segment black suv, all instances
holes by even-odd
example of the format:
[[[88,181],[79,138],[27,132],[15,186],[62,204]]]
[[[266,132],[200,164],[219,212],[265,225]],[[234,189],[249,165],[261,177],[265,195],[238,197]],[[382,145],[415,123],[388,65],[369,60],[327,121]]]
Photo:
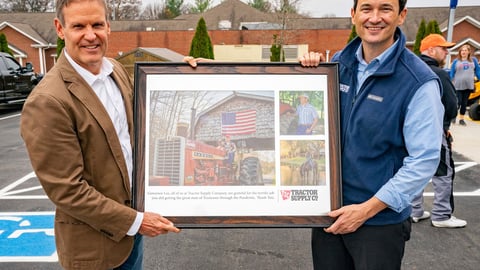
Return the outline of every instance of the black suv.
[[[40,76],[34,72],[31,63],[27,63],[26,67],[22,67],[9,53],[0,52],[0,107],[4,106],[22,104],[33,89],[40,79]]]

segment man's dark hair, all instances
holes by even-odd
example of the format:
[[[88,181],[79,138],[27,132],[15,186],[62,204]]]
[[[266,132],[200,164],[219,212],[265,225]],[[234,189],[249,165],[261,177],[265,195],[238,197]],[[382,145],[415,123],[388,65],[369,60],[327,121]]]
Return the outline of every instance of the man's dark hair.
[[[399,13],[404,10],[406,6],[407,0],[399,0]],[[354,11],[356,11],[356,7],[357,7],[358,0],[354,0],[354,4],[353,7]]]

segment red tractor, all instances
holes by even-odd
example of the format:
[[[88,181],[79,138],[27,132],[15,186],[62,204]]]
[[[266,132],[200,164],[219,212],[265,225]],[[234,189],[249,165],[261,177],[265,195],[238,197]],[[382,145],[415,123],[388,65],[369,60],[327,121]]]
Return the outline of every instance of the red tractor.
[[[243,158],[236,158],[241,162],[228,163],[227,152],[220,147],[213,146],[202,142],[190,140],[180,137],[173,137],[169,139],[158,139],[155,143],[155,149],[153,161],[153,176],[150,177],[150,185],[163,185],[167,186],[174,185],[263,185],[263,179],[260,161],[257,157],[243,154],[238,154]]]

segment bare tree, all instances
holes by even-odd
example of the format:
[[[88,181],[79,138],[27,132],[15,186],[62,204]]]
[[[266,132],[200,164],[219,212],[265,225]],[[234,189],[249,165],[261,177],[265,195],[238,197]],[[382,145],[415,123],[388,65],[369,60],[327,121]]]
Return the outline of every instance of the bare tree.
[[[164,11],[165,14],[168,19],[177,17],[177,16],[181,15],[184,9],[184,0],[166,0]]]
[[[249,0],[248,5],[257,9],[263,12],[270,12],[272,7],[272,4],[267,0]]]
[[[286,43],[287,37],[285,36],[288,25],[292,20],[294,16],[298,16],[299,5],[301,4],[302,0],[273,0],[273,4],[272,4],[275,14],[277,14],[281,25],[281,29],[280,34],[277,38],[276,43],[282,47]],[[280,50],[280,59],[284,59],[284,50]]]
[[[202,13],[209,9],[211,6],[213,2],[213,0],[195,0],[195,4],[191,7],[189,9],[191,13]]]
[[[0,11],[7,12],[48,12],[54,10],[54,0],[12,0],[14,1],[6,0],[0,0]]]
[[[299,5],[301,2],[301,0],[274,0],[273,3],[273,7],[275,12],[279,13],[292,14],[297,14]]]
[[[152,3],[147,4],[143,10],[141,14],[141,18],[147,20],[170,19],[174,18],[182,14],[186,13],[187,8],[184,4],[184,0],[163,0],[161,1],[156,1]]]
[[[152,137],[159,137],[164,138],[176,135],[176,128],[179,123],[186,122],[190,124],[195,119],[191,119],[192,115],[190,110],[203,111],[209,106],[209,100],[213,97],[206,91],[184,92],[180,91],[153,91],[150,101],[151,115],[150,123],[153,126],[151,127]]]
[[[129,20],[138,19],[140,16],[142,1],[140,0],[107,0],[107,4],[111,13],[110,14],[110,20]]]
[[[147,4],[141,14],[141,18],[145,20],[155,20],[164,19],[164,10],[165,6],[164,2],[156,1],[155,2]]]

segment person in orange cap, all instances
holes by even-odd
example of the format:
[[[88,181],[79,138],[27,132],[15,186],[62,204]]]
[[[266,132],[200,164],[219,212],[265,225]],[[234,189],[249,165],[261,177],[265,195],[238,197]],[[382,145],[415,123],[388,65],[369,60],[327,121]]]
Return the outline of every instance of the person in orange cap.
[[[436,227],[452,228],[465,227],[467,223],[465,220],[457,219],[452,215],[454,208],[453,192],[454,166],[452,155],[451,143],[453,140],[449,130],[451,121],[457,116],[457,100],[454,86],[449,77],[448,73],[440,67],[444,62],[448,53],[447,48],[453,47],[456,43],[447,42],[444,37],[438,34],[431,34],[422,39],[420,48],[421,52],[420,57],[437,75],[440,79],[443,90],[441,99],[445,110],[443,124],[443,134],[440,161],[437,171],[432,178],[432,183],[434,191],[434,200],[431,214],[423,209],[423,192],[417,195],[412,202],[412,221],[415,223],[423,219],[431,218],[432,225]]]

